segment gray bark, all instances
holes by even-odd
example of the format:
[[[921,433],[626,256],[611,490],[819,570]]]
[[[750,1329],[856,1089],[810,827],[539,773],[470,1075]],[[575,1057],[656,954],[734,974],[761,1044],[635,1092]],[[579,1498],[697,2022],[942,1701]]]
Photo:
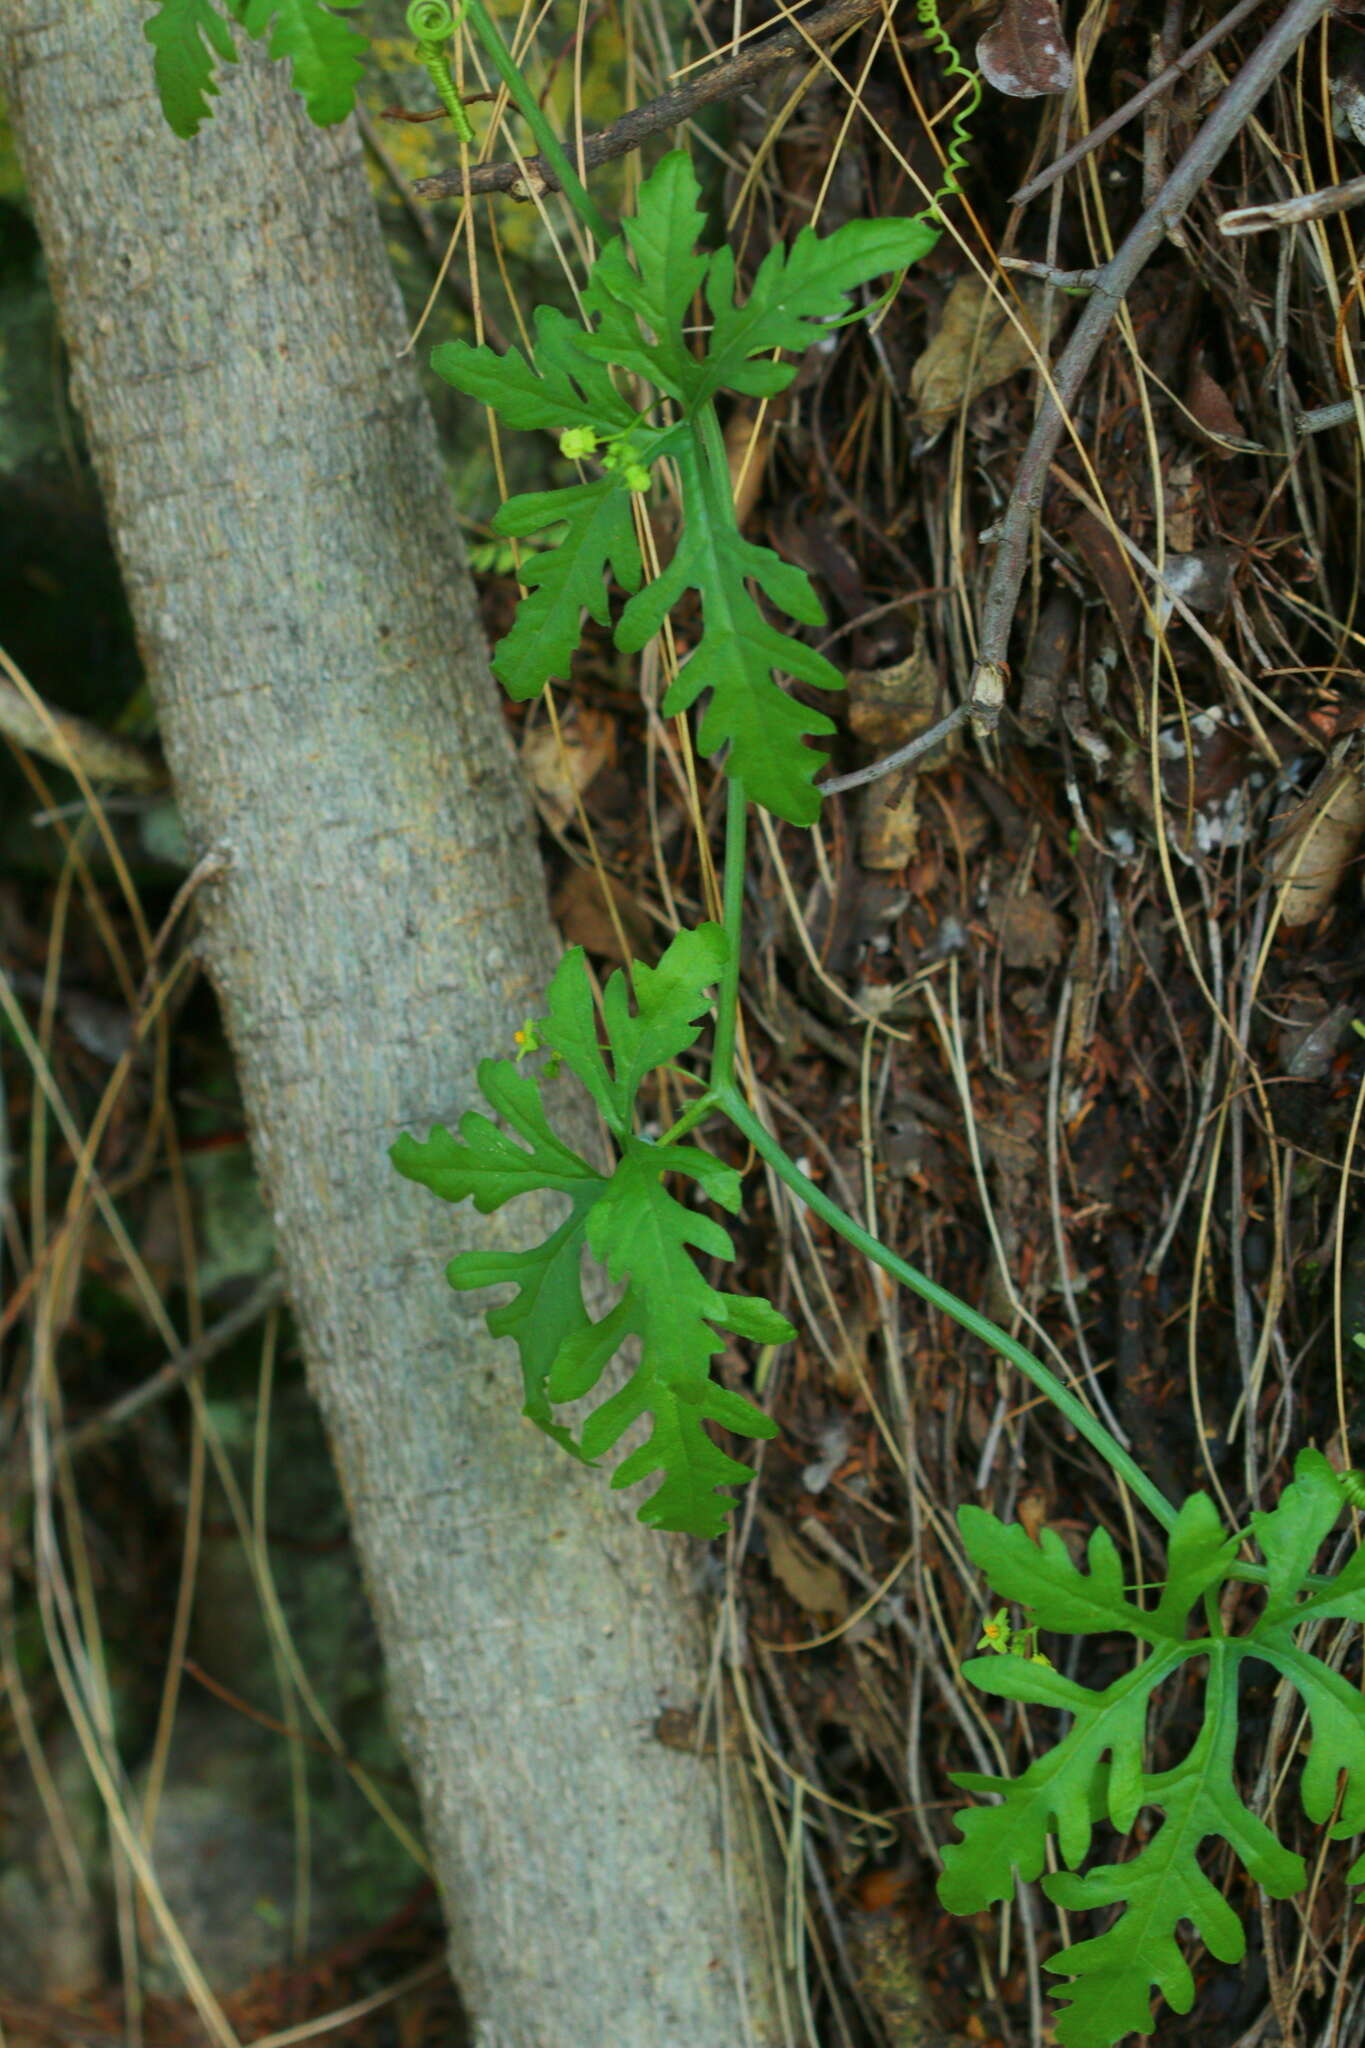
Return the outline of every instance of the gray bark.
[[[183,818],[194,849],[225,854],[227,873],[203,895],[207,950],[239,1067],[258,1165],[375,1608],[396,1716],[418,1784],[451,1929],[451,1964],[488,2048],[727,2048],[786,2039],[767,1956],[762,1883],[737,1812],[726,1850],[715,1767],[652,1740],[655,1715],[700,1697],[706,1648],[681,1545],[640,1529],[601,1475],[574,1468],[519,1419],[515,1354],[487,1338],[477,1306],[445,1289],[443,1263],[460,1244],[497,1238],[500,1222],[445,1210],[390,1171],[385,1150],[399,1129],[453,1121],[474,1098],[473,1069],[535,1006],[554,954],[528,809],[501,722],[431,424],[411,366],[396,359],[404,327],[351,127],[319,134],[255,53],[227,77],[210,126],[185,145],[161,123],[140,7],[127,0],[0,0],[0,67],[50,264],[82,411],[129,592]]]

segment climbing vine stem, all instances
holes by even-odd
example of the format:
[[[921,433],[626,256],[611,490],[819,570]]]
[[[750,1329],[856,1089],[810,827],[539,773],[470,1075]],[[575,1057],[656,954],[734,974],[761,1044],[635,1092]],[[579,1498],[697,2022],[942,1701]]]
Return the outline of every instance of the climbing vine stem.
[[[472,125],[462,102],[453,76],[448,46],[459,25],[460,14],[443,0],[413,0],[405,15],[406,24],[417,43],[419,59],[426,70],[461,143],[468,146],[475,139]]]
[[[607,219],[588,192],[496,24],[482,0],[465,0],[465,17],[508,90],[509,95],[533,133],[542,156],[552,167],[566,196],[587,228],[602,243],[609,239],[612,231]]]
[[[767,1130],[732,1082],[715,1090],[715,1102],[781,1181],[833,1230],[906,1289],[940,1310],[1007,1360],[1040,1389],[1083,1438],[1093,1446],[1163,1528],[1173,1529],[1178,1511],[1082,1400],[1037,1358],[999,1326],[896,1255],[830,1199],[802,1171]]]

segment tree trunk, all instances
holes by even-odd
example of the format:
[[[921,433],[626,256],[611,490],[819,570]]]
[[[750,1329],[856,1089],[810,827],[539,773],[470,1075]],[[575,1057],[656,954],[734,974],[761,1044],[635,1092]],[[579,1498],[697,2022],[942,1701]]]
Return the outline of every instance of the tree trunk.
[[[242,1078],[252,1143],[380,1629],[395,1715],[418,1783],[450,1926],[452,1966],[486,2048],[728,2048],[787,2039],[770,1964],[763,1883],[741,1813],[725,1821],[715,1768],[652,1739],[657,1713],[700,1697],[706,1648],[681,1545],[640,1529],[602,1477],[564,1460],[519,1419],[516,1360],[442,1279],[452,1249],[497,1238],[498,1222],[441,1209],[390,1171],[385,1150],[399,1129],[453,1121],[474,1097],[473,1068],[535,1007],[554,953],[528,807],[500,719],[434,432],[411,365],[396,359],[404,327],[351,125],[321,134],[306,124],[278,68],[247,50],[199,138],[176,142],[159,116],[141,8],[125,0],[0,0],[0,69],[43,236],[83,412],[191,847],[225,857],[222,877],[201,892],[207,949]]]

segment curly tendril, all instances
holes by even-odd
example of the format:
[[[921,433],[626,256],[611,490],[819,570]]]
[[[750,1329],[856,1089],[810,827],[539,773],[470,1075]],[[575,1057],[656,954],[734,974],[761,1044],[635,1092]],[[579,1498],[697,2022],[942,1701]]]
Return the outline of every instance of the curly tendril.
[[[963,62],[955,45],[940,21],[936,0],[916,0],[916,13],[927,37],[943,61],[946,79],[959,78],[967,81],[970,89],[964,104],[953,117],[950,140],[944,166],[944,180],[929,206],[918,218],[927,222],[939,217],[944,200],[961,195],[960,177],[967,169],[965,151],[971,140],[970,123],[981,101],[981,79]]]
[[[411,0],[405,16],[407,28],[417,41],[419,58],[432,80],[435,90],[455,129],[458,139],[467,144],[474,140],[473,129],[455,86],[447,45],[457,30],[459,15],[445,0]]]

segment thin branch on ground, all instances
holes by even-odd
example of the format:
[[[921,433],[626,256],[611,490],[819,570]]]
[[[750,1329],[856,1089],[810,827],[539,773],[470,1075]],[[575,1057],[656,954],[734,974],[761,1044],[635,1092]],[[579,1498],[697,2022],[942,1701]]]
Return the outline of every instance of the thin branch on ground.
[[[1093,361],[1136,277],[1186,210],[1293,53],[1330,8],[1331,0],[1293,0],[1217,103],[1152,205],[1145,210],[1110,262],[1100,272],[1070,341],[1060,357],[1020,466],[1007,510],[999,525],[997,553],[983,602],[976,674],[1004,670],[1015,611],[1028,560],[1030,533],[1041,503],[1050,464]]]
[[[143,1381],[99,1413],[69,1432],[57,1448],[68,1455],[76,1455],[116,1432],[151,1405],[165,1398],[199,1369],[210,1362],[271,1309],[283,1301],[285,1292],[283,1276],[276,1270],[259,1283],[245,1299],[228,1312],[199,1339],[183,1349]]]
[[[122,735],[111,733],[78,716],[46,706],[40,708],[5,675],[0,675],[0,734],[67,769],[74,760],[81,764],[90,780],[148,793],[166,787],[166,770],[150,751]]]
[[[971,714],[972,708],[969,702],[958,706],[934,725],[883,759],[859,770],[827,780],[818,785],[822,795],[829,796],[870,784],[908,765],[946,740]]]
[[[1220,216],[1217,225],[1225,236],[1238,236],[1299,225],[1329,217],[1365,202],[1365,175],[1331,187],[1276,202],[1236,209]]]
[[[1239,0],[1228,14],[1107,118],[1011,196],[1011,205],[1022,206],[1039,196],[1067,172],[1124,127],[1134,117],[1186,75],[1201,58],[1262,5],[1262,0]]]
[[[813,44],[824,44],[880,10],[881,0],[834,0],[832,4],[798,24],[781,29],[750,49],[707,72],[691,84],[676,87],[630,112],[603,131],[585,138],[574,154],[581,172],[631,152],[657,133],[681,125],[703,107],[739,95],[764,74],[809,50]],[[461,169],[454,168],[414,182],[412,190],[423,201],[496,191],[526,197],[528,175],[538,190],[558,190],[559,182],[545,158],[533,155],[522,164],[505,162],[477,165],[470,170],[467,183]]]

